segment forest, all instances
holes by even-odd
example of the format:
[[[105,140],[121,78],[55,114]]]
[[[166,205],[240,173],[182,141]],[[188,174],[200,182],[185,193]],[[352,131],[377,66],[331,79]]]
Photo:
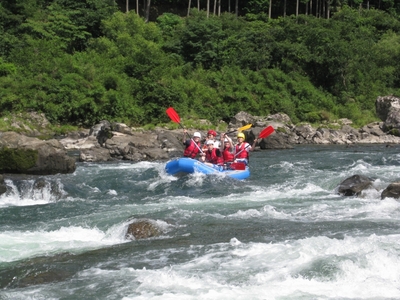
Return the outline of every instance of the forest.
[[[287,113],[294,123],[305,122],[317,124],[343,118],[350,118],[356,127],[377,120],[374,104],[377,96],[400,95],[400,1],[390,0],[226,0],[15,0],[0,2],[0,117],[24,111],[43,112],[52,124],[82,126],[91,126],[101,120],[124,122],[131,126],[156,126],[170,122],[164,110],[172,105],[186,123],[206,118],[215,125],[221,120],[227,120],[241,110],[260,117],[275,113]]]

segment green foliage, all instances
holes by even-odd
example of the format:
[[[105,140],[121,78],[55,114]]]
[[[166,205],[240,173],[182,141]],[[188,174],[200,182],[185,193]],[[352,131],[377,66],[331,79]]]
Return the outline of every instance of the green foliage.
[[[17,69],[15,65],[11,63],[8,63],[4,62],[2,58],[0,56],[0,77],[3,76],[11,75],[16,73]]]
[[[22,0],[15,3],[0,4],[0,109],[3,114],[29,110],[43,112],[54,125],[90,126],[103,119],[124,122],[129,125],[154,127],[156,123],[174,127],[165,112],[166,107],[173,106],[180,115],[185,126],[203,126],[200,119],[207,119],[216,127],[221,120],[227,121],[238,112],[245,111],[254,115],[266,115],[279,112],[288,114],[294,123],[301,122],[319,123],[345,117],[360,125],[375,119],[374,104],[377,96],[400,92],[400,23],[397,6],[393,3],[384,9],[390,13],[376,9],[362,10],[344,6],[328,20],[307,15],[275,19],[270,19],[263,14],[270,1],[245,1],[242,6],[252,13],[241,19],[230,13],[208,17],[204,11],[192,10],[190,17],[183,18],[168,12],[159,16],[156,23],[147,23],[133,11],[129,13],[115,12],[114,0]],[[60,133],[68,130],[61,126]]]

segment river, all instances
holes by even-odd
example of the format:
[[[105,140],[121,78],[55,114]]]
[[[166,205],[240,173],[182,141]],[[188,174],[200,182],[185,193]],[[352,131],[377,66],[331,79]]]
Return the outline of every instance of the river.
[[[380,199],[381,191],[400,177],[400,146],[387,147],[383,145],[332,146],[299,146],[289,150],[272,150],[252,152],[250,161],[251,176],[243,182],[222,176],[189,175],[178,178],[166,174],[164,170],[165,162],[78,163],[76,171],[72,174],[35,177],[25,176],[5,176],[9,192],[0,196],[0,299],[247,299],[400,299],[400,203],[392,198]],[[365,192],[362,197],[346,197],[338,195],[335,189],[340,182],[355,174],[364,175],[375,179],[374,188]],[[141,240],[126,240],[125,233],[130,222],[143,218],[155,221],[163,232],[160,236]]]

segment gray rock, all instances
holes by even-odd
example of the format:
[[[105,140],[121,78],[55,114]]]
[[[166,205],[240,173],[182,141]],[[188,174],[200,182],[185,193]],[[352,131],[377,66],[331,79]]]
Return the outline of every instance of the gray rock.
[[[379,96],[376,101],[375,104],[376,112],[378,116],[382,121],[386,121],[387,118],[391,109],[400,109],[400,98],[391,95],[389,96]]]
[[[82,149],[80,152],[79,156],[79,160],[85,162],[104,162],[113,160],[108,149],[100,147],[94,147],[92,148],[86,149]]]
[[[390,184],[389,185],[387,188],[382,191],[381,195],[381,199],[385,199],[385,198],[389,197],[393,198],[398,199],[400,198],[400,181],[396,182],[394,182]]]
[[[0,133],[0,172],[7,173],[44,175],[46,174],[67,173],[71,173],[75,171],[75,159],[69,156],[61,143],[54,139],[43,141],[36,138],[26,136],[13,132]]]
[[[256,119],[255,117],[247,113],[247,112],[242,111],[238,113],[232,118],[231,119],[229,124],[229,128],[232,129],[238,128],[248,124],[252,124],[255,123]]]
[[[365,176],[361,175],[354,175],[350,177],[341,182],[337,188],[337,190],[340,195],[349,196],[355,196],[353,195],[359,196],[363,190],[371,188],[374,180]]]

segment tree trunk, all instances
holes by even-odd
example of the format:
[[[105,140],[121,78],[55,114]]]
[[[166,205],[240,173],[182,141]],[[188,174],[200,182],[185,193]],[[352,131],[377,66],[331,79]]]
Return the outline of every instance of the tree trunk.
[[[216,13],[216,4],[217,0],[214,0],[213,9],[213,14],[215,17]]]
[[[283,16],[285,19],[286,15],[286,6],[287,2],[288,1],[284,0],[284,7]]]
[[[189,0],[188,3],[188,8],[187,15],[188,17],[190,13],[191,1],[192,0]]]
[[[138,16],[140,15],[139,12],[139,0],[136,0],[136,12]]]
[[[197,2],[197,6],[199,12],[200,10],[200,0],[198,0]]]
[[[235,3],[235,14],[237,18],[238,16],[238,0],[236,0]]]
[[[130,12],[129,11],[129,0],[126,0],[126,13]]]
[[[231,0],[228,0],[228,12],[231,13]]]
[[[147,23],[149,22],[150,8],[151,4],[151,0],[147,0],[146,13],[145,22]]]
[[[299,11],[299,0],[297,0],[296,3],[296,19],[298,17]]]
[[[218,0],[218,16],[222,15],[221,14],[221,0]]]
[[[272,5],[272,0],[270,0],[269,3],[269,19],[271,19]]]

